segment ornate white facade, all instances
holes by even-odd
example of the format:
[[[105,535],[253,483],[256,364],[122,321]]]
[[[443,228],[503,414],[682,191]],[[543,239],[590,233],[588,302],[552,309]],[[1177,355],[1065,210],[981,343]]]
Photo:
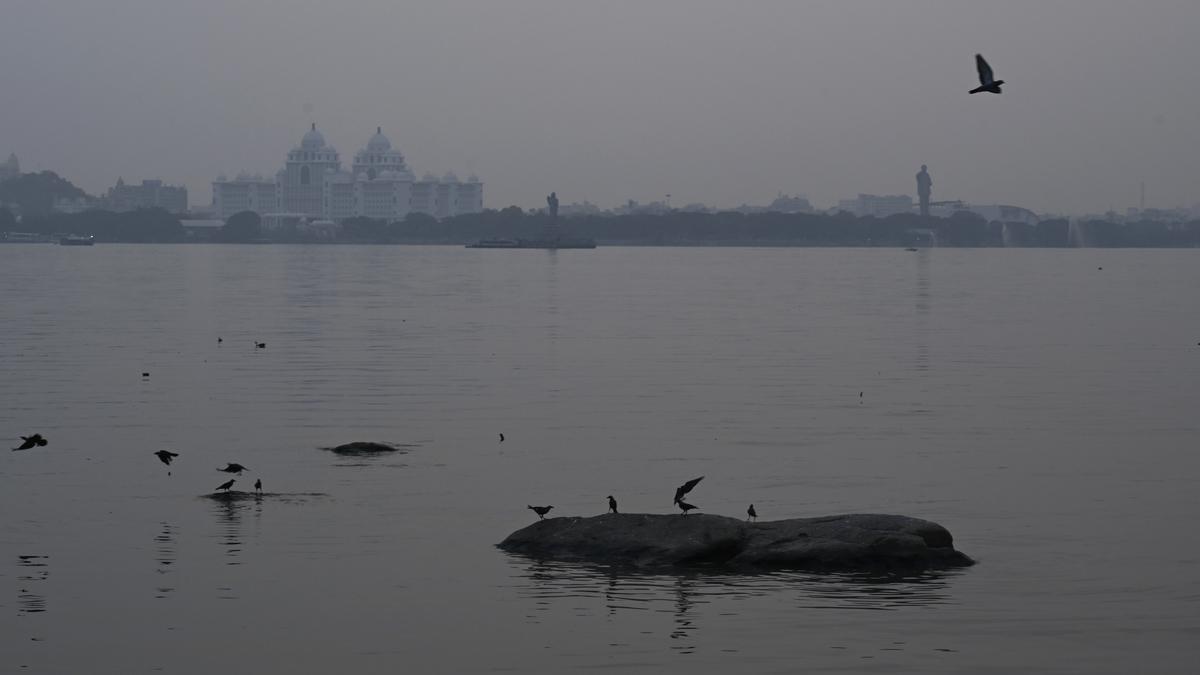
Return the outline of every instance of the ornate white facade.
[[[439,179],[430,174],[417,181],[401,152],[393,147],[380,127],[354,158],[350,171],[342,170],[337,150],[328,145],[314,124],[297,147],[288,153],[286,162],[273,181],[243,174],[231,181],[220,176],[213,184],[213,202],[217,217],[226,218],[241,210],[252,210],[260,214],[281,213],[337,221],[355,217],[366,217],[385,220],[401,220],[411,212],[425,213],[439,218],[482,211],[482,183],[474,174],[463,184],[452,172]]]

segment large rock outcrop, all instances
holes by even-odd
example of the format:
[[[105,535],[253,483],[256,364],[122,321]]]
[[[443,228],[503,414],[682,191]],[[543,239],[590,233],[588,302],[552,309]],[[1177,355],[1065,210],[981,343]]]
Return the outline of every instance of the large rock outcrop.
[[[542,558],[651,566],[705,565],[784,568],[830,571],[841,570],[913,570],[973,565],[971,558],[953,548],[952,534],[937,523],[904,516],[873,514],[852,514],[754,523],[717,515],[607,514],[593,517],[561,517],[544,519],[509,535],[498,547],[506,551]]]

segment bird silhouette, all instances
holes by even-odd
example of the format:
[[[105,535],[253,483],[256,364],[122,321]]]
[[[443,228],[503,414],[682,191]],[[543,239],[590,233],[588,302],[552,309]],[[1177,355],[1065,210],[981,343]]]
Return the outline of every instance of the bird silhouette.
[[[617,501],[610,495],[607,497],[609,509],[611,513],[618,513]]]
[[[530,505],[526,507],[535,512],[538,516],[541,521],[545,516],[554,506],[534,506]]]
[[[505,436],[503,433],[499,433],[499,438],[500,442],[504,442],[505,440]]]
[[[257,493],[262,493],[262,484],[261,479],[256,479],[255,484],[254,482],[254,487]]]
[[[704,476],[702,476],[688,481],[676,489],[674,500],[675,503],[679,503],[683,496],[689,493],[699,482],[703,480]]]
[[[748,507],[747,512],[748,516],[747,521],[752,519],[756,521],[757,517],[757,513],[753,504]]]
[[[249,471],[249,469],[238,463],[227,463],[226,467],[217,469],[219,471],[241,475],[242,471]]]
[[[683,500],[677,500],[676,504],[680,507],[682,511],[682,515],[686,516],[687,512],[694,509],[698,509],[700,507],[681,501]]]
[[[217,342],[220,343],[218,344],[223,343],[223,338],[219,337],[218,336]]]
[[[264,342],[254,341],[255,347],[260,349],[264,349],[266,347],[266,343]]]
[[[234,483],[236,479],[231,479],[214,489],[219,490],[224,490],[228,492]]]
[[[976,54],[976,65],[981,85],[968,93],[973,94],[983,92],[988,92],[998,94],[1002,93],[1001,86],[1006,82],[1003,80],[995,80],[992,68],[980,54]]]
[[[180,455],[177,453],[166,450],[160,450],[153,453],[164,465],[170,466],[174,458]],[[171,471],[169,470],[167,475],[171,476]]]
[[[23,441],[21,445],[12,449],[13,451],[26,450],[38,446],[45,446],[48,442],[40,433],[36,433],[30,436],[21,436],[22,441]]]

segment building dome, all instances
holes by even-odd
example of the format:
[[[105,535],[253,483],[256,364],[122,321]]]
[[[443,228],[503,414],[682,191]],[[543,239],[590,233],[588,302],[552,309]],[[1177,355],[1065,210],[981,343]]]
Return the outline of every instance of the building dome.
[[[368,142],[367,149],[370,152],[386,152],[390,150],[392,146],[388,138],[381,132],[381,127],[377,127],[377,131]]]
[[[323,136],[315,127],[315,123],[313,123],[310,131],[305,134],[302,140],[301,147],[307,150],[319,150],[325,147],[325,140]]]

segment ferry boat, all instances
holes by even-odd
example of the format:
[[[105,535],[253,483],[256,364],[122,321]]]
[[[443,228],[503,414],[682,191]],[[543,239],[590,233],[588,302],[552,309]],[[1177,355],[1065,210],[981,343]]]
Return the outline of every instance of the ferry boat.
[[[70,235],[60,237],[59,244],[65,246],[94,246],[94,236]]]

